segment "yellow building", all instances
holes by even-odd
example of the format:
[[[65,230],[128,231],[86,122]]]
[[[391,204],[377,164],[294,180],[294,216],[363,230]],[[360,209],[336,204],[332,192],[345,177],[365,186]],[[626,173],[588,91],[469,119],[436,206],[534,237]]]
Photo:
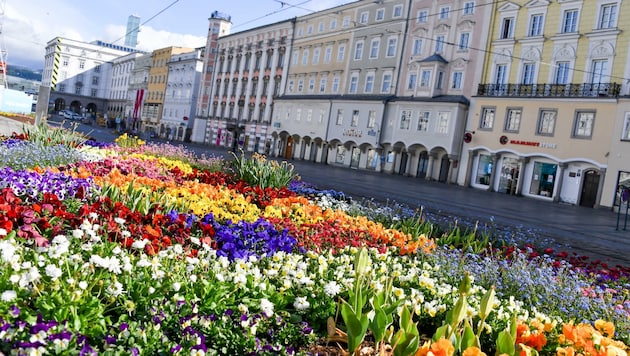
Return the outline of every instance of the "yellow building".
[[[149,74],[148,86],[142,110],[142,126],[141,130],[152,135],[161,135],[161,122],[164,99],[168,75],[168,64],[172,55],[194,51],[192,48],[171,46],[153,51],[152,56],[152,62]]]
[[[619,128],[623,119],[619,119],[618,100],[629,92],[627,82],[629,32],[621,29],[620,19],[630,17],[630,6],[619,1],[535,1],[509,1],[499,4],[491,24],[490,37],[487,43],[485,63],[483,78],[471,103],[462,159],[467,168],[460,170],[458,182],[475,188],[590,207],[613,206],[616,182],[609,175],[618,176],[619,167],[610,173],[609,164],[611,144],[620,141]]]

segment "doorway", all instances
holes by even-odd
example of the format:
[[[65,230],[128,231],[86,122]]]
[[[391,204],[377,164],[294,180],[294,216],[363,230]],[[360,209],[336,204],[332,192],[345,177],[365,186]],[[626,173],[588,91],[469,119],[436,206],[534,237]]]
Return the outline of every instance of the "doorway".
[[[439,176],[438,181],[441,182],[447,182],[449,169],[450,169],[450,161],[447,155],[444,155],[441,160]]]
[[[353,147],[352,149],[351,158],[351,162],[350,167],[355,169],[359,167],[360,151],[361,150],[357,147]]]
[[[400,164],[398,168],[398,174],[400,175],[404,175],[406,172],[407,163],[408,159],[408,153],[404,151],[400,153],[402,154],[401,155]]]
[[[285,157],[283,158],[290,159],[292,158],[293,150],[292,152],[293,146],[293,137],[288,135],[287,140],[285,153]]]
[[[591,170],[584,173],[584,177],[581,194],[580,206],[593,208],[596,203],[599,184],[600,178],[600,174],[596,171]]]

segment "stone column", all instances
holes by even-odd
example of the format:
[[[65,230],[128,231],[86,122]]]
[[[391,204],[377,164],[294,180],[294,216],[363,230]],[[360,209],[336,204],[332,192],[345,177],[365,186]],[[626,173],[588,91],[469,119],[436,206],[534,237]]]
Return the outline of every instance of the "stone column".
[[[437,154],[435,153],[429,153],[428,157],[429,157],[427,168],[427,172],[425,178],[425,180],[433,180],[433,171],[435,159],[437,158]]]
[[[493,160],[493,165],[488,187],[487,191],[491,192],[495,192],[494,186],[495,182],[496,172],[498,168],[498,164],[501,156],[500,154],[494,154],[493,156],[492,154]]]
[[[472,169],[472,165],[474,158],[477,154],[478,151],[473,149],[469,149],[468,152],[468,156],[466,166],[466,172],[465,177],[464,186],[469,187],[471,186],[472,175],[473,175]]]
[[[522,157],[518,159],[519,163],[519,171],[517,181],[517,185],[515,195],[518,196],[522,196],[523,182],[523,174],[526,166],[529,162],[529,157]]]
[[[594,208],[598,208],[601,206],[600,204],[603,188],[604,180],[606,172],[606,168],[600,168],[599,171],[599,175],[600,173],[598,188],[597,192],[596,201],[594,205]]]

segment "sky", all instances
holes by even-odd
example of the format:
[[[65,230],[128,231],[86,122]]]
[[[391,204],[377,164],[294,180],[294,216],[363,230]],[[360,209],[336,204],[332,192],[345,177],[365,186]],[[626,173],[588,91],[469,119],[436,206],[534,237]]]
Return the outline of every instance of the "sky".
[[[8,66],[14,65],[27,67],[36,70],[43,69],[46,43],[58,36],[65,38],[86,42],[97,40],[123,45],[128,15],[140,16],[141,28],[136,49],[147,51],[172,46],[178,46],[195,48],[205,46],[208,24],[208,20],[213,10],[231,16],[232,28],[231,34],[351,2],[347,0],[233,0],[208,1],[194,0],[5,0],[0,0],[0,42],[4,50],[4,56]]]

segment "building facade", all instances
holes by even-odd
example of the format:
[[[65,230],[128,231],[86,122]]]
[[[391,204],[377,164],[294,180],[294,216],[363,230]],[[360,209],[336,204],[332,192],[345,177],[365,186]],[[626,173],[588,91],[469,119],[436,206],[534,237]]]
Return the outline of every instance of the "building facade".
[[[197,98],[203,66],[203,49],[199,48],[190,52],[173,55],[170,62],[168,64],[169,70],[164,101],[164,110],[161,122],[162,127],[159,132],[164,132],[164,137],[170,140],[179,141],[189,141],[195,117],[195,111],[197,103]]]
[[[286,80],[284,71],[286,53],[290,52],[291,39],[293,34],[294,20],[288,20],[218,38],[218,57],[213,69],[212,94],[204,137],[205,143],[229,147],[233,149],[241,148],[246,151],[255,152],[268,152],[271,145],[271,138],[269,134],[274,98],[278,95]]]
[[[133,100],[133,104],[131,107],[131,111],[127,118],[127,125],[133,133],[142,132],[141,127],[142,110],[145,96],[148,89],[148,84],[150,69],[152,62],[152,53],[146,53],[136,58],[129,82],[127,97]]]
[[[498,7],[492,23],[483,78],[471,105],[467,130],[474,133],[464,145],[466,168],[460,172],[458,182],[480,189],[590,207],[613,206],[617,182],[624,177],[620,161],[615,160],[615,172],[608,172],[612,152],[626,158],[628,148],[619,132],[622,128],[625,110],[619,107],[620,97],[628,95],[628,67],[628,47],[630,40],[628,33],[619,29],[619,19],[629,16],[630,6],[619,1],[598,2],[566,1],[507,1]]]
[[[131,79],[137,59],[144,54],[136,52],[119,57],[112,61],[112,72],[108,103],[106,112],[109,118],[119,117],[126,120],[131,116],[133,105],[133,99],[129,95],[129,90]]]
[[[56,37],[47,43],[45,52],[44,67],[42,74],[42,85],[51,87],[51,100],[54,104],[54,111],[69,109],[80,114],[103,113],[107,110],[106,105],[111,87],[112,61],[136,50],[99,41],[88,43],[60,37]]]
[[[166,128],[161,122],[163,113],[165,93],[169,70],[168,63],[170,62],[173,55],[192,51],[192,48],[171,46],[153,51],[152,56],[152,62],[149,71],[149,79],[142,110],[141,126],[144,134],[166,137]]]
[[[209,110],[211,103],[211,91],[213,87],[213,83],[214,67],[217,62],[218,55],[217,54],[218,38],[229,34],[231,27],[231,16],[214,11],[208,19],[209,23],[205,50],[204,51],[204,56],[202,73],[198,89],[197,104],[191,137],[191,141],[196,142],[206,142],[206,136],[209,116]]]

